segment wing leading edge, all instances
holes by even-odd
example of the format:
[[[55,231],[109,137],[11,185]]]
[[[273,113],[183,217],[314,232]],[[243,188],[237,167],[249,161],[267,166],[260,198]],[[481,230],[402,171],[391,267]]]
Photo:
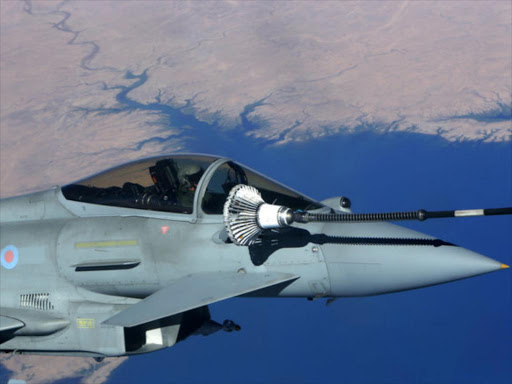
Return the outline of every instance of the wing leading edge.
[[[215,273],[192,275],[181,279],[155,293],[104,321],[103,324],[116,325],[126,327],[131,327],[167,317],[216,302],[262,289],[268,287],[297,279],[300,276],[284,273],[266,272],[264,273]]]

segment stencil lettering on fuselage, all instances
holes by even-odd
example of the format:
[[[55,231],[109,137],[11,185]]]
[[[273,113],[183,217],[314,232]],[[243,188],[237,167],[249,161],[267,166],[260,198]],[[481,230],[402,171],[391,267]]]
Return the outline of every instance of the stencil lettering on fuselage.
[[[95,328],[95,320],[92,318],[76,318],[77,328],[82,329],[91,329]]]

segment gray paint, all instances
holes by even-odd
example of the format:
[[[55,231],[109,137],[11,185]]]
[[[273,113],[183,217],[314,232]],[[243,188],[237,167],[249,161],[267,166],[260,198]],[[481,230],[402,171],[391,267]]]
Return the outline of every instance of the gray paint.
[[[222,215],[205,215],[200,208],[200,198],[216,168],[227,160],[221,158],[207,169],[197,187],[193,214],[177,214],[82,203],[65,199],[59,188],[0,201],[0,248],[15,244],[19,251],[19,262],[13,270],[0,267],[0,350],[27,353],[81,356],[116,356],[148,352],[175,345],[191,313],[186,311],[234,296],[337,297],[372,295],[417,288],[464,278],[500,269],[501,263],[456,246],[381,245],[332,243],[337,237],[428,239],[433,237],[395,225],[384,223],[360,224],[295,224],[291,232],[278,234],[275,240],[263,246],[250,248],[227,243]],[[136,266],[125,269],[76,271],[77,266]],[[146,342],[129,348],[130,337],[125,333],[134,331]],[[339,207],[339,196],[325,201],[326,206],[341,212],[350,212]],[[207,319],[204,311],[195,313],[203,321]]]

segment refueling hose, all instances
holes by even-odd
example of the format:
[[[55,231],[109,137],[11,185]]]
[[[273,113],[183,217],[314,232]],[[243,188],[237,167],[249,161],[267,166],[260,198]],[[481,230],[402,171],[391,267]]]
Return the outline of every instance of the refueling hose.
[[[335,223],[381,222],[413,220],[423,221],[432,218],[442,218],[476,216],[507,215],[512,214],[512,207],[503,208],[442,211],[428,211],[421,209],[417,211],[380,213],[364,213],[358,214],[346,213],[318,213],[303,211],[294,211],[288,207],[266,203],[257,189],[251,186],[241,184],[232,188],[226,200],[223,211],[224,222],[229,237],[235,244],[248,246],[254,244],[263,230],[290,226],[293,222],[304,223],[314,222]]]
[[[363,222],[397,221],[416,220],[423,221],[427,219],[434,218],[464,217],[475,216],[509,215],[512,214],[512,206],[505,208],[478,209],[474,210],[428,211],[421,209],[417,211],[401,212],[375,213],[347,214],[327,213],[328,214],[304,212],[297,211],[292,213],[292,220],[299,223],[320,222],[348,223]]]

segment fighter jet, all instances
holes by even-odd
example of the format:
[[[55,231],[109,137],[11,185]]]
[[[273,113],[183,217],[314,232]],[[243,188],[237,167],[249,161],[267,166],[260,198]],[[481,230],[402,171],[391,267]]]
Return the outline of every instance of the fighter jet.
[[[221,323],[211,319],[207,305],[237,296],[329,298],[376,295],[430,286],[507,268],[504,264],[440,239],[393,224],[388,221],[502,214],[512,214],[512,208],[459,211],[428,212],[424,210],[383,214],[353,214],[349,198],[337,197],[318,202],[230,159],[206,155],[180,154],[131,162],[68,185],[36,193],[0,200],[0,260],[0,351],[52,355],[90,356],[96,359],[145,353],[169,347],[194,335],[208,335],[220,330],[237,331],[241,327],[229,319]]]

